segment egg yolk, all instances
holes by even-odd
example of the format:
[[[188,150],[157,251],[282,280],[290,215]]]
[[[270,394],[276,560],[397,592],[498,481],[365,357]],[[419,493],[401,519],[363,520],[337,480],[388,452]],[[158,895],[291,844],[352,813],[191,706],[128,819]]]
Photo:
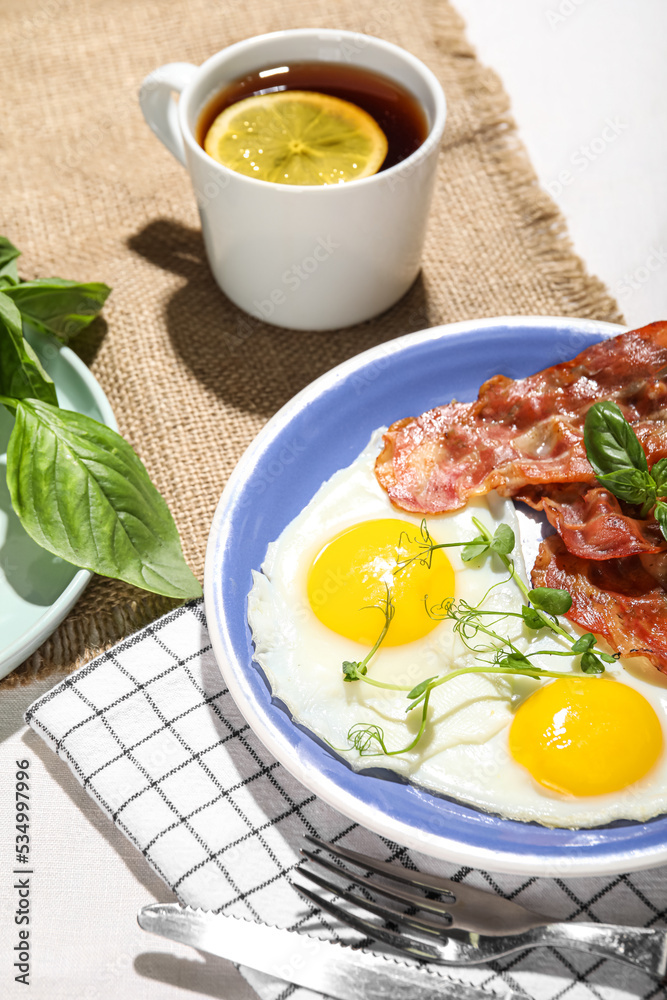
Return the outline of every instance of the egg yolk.
[[[509,734],[510,751],[515,760],[524,766],[539,783],[558,792],[579,796],[592,796],[620,790],[642,778],[654,765],[662,750],[663,736],[660,722],[651,704],[633,688],[610,679],[564,678],[540,688],[523,703],[516,712]]]
[[[439,623],[426,612],[425,597],[430,608],[454,596],[454,570],[441,548],[425,554],[419,545],[420,527],[404,520],[387,518],[362,522],[341,532],[325,545],[316,556],[309,571],[307,585],[309,604],[322,623],[337,633],[369,647],[375,643],[385,622],[383,610],[388,588],[395,611],[383,645],[393,646],[411,642],[429,633]],[[399,562],[418,557],[396,573]]]

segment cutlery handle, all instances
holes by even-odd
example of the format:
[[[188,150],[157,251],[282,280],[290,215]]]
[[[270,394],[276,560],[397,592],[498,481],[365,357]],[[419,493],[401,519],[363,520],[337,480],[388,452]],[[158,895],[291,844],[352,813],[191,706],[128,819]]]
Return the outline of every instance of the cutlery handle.
[[[582,951],[633,964],[658,977],[664,976],[667,968],[667,929],[651,929],[581,922],[550,924],[527,933],[526,937],[534,936],[533,943]]]

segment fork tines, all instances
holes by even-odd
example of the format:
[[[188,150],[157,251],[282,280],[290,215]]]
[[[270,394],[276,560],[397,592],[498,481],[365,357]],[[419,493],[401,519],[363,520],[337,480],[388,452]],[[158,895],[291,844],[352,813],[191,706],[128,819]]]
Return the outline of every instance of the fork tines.
[[[419,890],[426,887],[433,893],[433,886],[424,884],[425,879],[435,879],[417,872],[413,874],[341,847],[325,843],[309,835],[308,841],[337,858],[374,873],[412,887],[412,891],[394,885],[389,886],[364,875],[358,874],[324,856],[303,848],[301,852],[309,861],[345,880],[349,885],[341,886],[306,868],[300,868],[301,875],[319,887],[360,908],[377,916],[390,925],[405,927],[442,941],[449,935],[452,919],[450,911],[455,900],[454,893],[439,879],[438,890],[448,901],[425,897]],[[420,958],[432,958],[432,950],[426,942],[416,942],[340,907],[303,886],[294,883],[295,888],[319,907],[360,932]],[[380,904],[372,897],[372,893],[408,907],[407,911]],[[417,910],[430,911],[420,916]],[[353,891],[357,886],[362,893]]]
[[[387,945],[414,958],[447,965],[478,964],[534,947],[563,947],[636,965],[658,976],[663,976],[667,967],[667,930],[659,928],[641,928],[582,922],[562,922],[528,909],[513,900],[444,878],[405,869],[308,836],[307,840],[325,854],[303,848],[302,853],[309,861],[337,877],[339,881],[334,883],[319,873],[302,867],[300,873],[317,887],[350,903],[355,909],[344,908],[304,886],[293,884],[298,891],[318,907],[367,937]],[[379,902],[377,896],[399,905],[401,909]],[[383,923],[367,919],[364,911],[382,919]],[[349,870],[349,863],[363,873]]]
[[[444,878],[416,871],[407,871],[387,862],[383,862],[341,846],[327,843],[307,833],[304,839],[319,848],[342,860],[348,861],[356,866],[386,878],[406,884],[418,889],[434,891],[446,895],[453,903],[456,899],[460,888],[457,882]],[[320,863],[321,855],[314,854],[303,847],[300,852],[310,860]]]

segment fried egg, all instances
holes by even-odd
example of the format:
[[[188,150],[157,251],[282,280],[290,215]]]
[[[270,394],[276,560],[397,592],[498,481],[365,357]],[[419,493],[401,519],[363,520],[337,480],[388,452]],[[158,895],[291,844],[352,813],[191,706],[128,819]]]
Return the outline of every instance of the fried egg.
[[[255,571],[247,605],[257,661],[266,675],[274,696],[286,705],[296,722],[309,729],[356,770],[386,768],[423,787],[508,818],[566,827],[594,826],[617,819],[645,819],[667,810],[667,762],[662,743],[667,721],[667,683],[651,668],[613,663],[602,677],[583,676],[576,656],[561,655],[568,647],[557,636],[529,630],[518,617],[499,617],[520,613],[522,595],[497,555],[463,563],[460,544],[479,535],[473,516],[493,533],[501,523],[510,525],[519,542],[519,525],[512,502],[493,493],[469,501],[465,509],[426,517],[396,510],[377,482],[373,469],[383,433],[379,429],[357,460],[332,476],[269,547],[260,573]],[[465,667],[481,667],[477,646],[491,641],[479,634],[465,641],[444,612],[451,599],[498,613],[497,630],[524,653],[541,652],[532,663],[564,675],[553,681],[481,672],[458,675],[432,691],[425,734],[411,747],[421,724],[421,709],[406,713],[406,689],[428,678]],[[361,663],[381,637],[382,641],[368,663],[366,677],[403,690],[374,687],[362,681],[344,682],[343,663]],[[378,740],[354,743],[354,731],[380,734],[388,754],[375,755]],[[519,575],[527,578],[518,543],[513,555]],[[425,534],[437,548],[424,557]]]

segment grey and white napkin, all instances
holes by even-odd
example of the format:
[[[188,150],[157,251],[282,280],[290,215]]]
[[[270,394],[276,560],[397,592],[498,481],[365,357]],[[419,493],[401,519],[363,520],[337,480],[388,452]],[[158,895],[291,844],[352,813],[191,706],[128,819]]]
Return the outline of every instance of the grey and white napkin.
[[[350,821],[309,792],[273,759],[245,722],[225,686],[211,649],[201,600],[175,610],[75,672],[34,703],[26,713],[26,721],[69,766],[90,795],[184,903],[294,929],[305,927],[327,937],[337,933],[329,920],[313,912],[291,886],[303,836],[310,833],[409,868],[435,872],[485,889],[562,919],[620,922],[645,926],[664,923],[667,913],[667,867],[618,876],[565,879],[498,875],[436,861],[377,836]],[[449,970],[455,979],[504,994],[509,986],[539,1000],[651,1000],[665,996],[665,987],[641,971],[584,954],[540,948],[481,968]],[[245,976],[264,1000],[305,999],[316,995],[244,969]]]

